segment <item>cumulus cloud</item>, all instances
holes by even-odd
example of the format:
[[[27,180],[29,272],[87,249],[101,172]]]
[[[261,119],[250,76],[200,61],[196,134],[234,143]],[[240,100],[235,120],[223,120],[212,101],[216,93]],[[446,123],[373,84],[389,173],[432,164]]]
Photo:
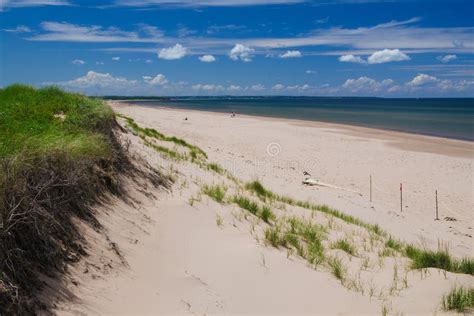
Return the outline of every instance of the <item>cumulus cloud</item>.
[[[233,92],[240,91],[242,88],[238,85],[231,85],[226,89],[229,91]]]
[[[366,63],[366,61],[362,58],[359,56],[355,56],[351,54],[347,54],[349,55],[344,55],[339,57],[338,60],[342,62],[359,63]]]
[[[160,49],[158,52],[158,58],[168,60],[175,60],[183,58],[187,53],[187,49],[180,44],[179,43],[175,45],[167,48]]]
[[[272,88],[272,90],[276,91],[280,91],[286,88],[285,87],[283,84],[275,84]]]
[[[255,91],[261,91],[265,90],[265,86],[261,84],[254,84],[256,85],[252,85],[250,88],[250,90]]]
[[[164,85],[169,82],[163,74],[159,74],[154,77],[148,76],[144,76],[142,77],[145,82],[152,85]]]
[[[395,83],[392,79],[386,79],[382,81],[377,81],[371,78],[363,76],[357,79],[347,79],[341,87],[344,89],[354,93],[357,92],[367,92],[371,93],[380,91],[389,87]]]
[[[71,62],[75,65],[84,65],[85,63],[85,61],[77,59],[76,59]]]
[[[378,51],[369,56],[367,60],[369,64],[377,64],[390,62],[403,61],[410,60],[410,57],[398,49],[383,49],[385,50]]]
[[[222,85],[208,84],[195,84],[197,85],[193,85],[192,88],[194,90],[208,92],[216,92],[221,91],[225,89]]]
[[[457,56],[453,54],[449,54],[451,55],[439,56],[437,58],[438,60],[444,63],[448,63],[449,62],[457,59]]]
[[[28,27],[24,25],[20,25],[12,29],[4,29],[4,31],[12,33],[29,33],[33,31]],[[1,2],[1,0],[0,0],[0,4]]]
[[[210,63],[216,61],[216,58],[212,55],[202,55],[204,56],[200,56],[199,59],[201,62]]]
[[[406,84],[409,86],[414,87],[418,87],[430,84],[436,83],[440,80],[438,78],[425,74],[419,74],[413,78],[413,79]]]
[[[246,46],[242,44],[236,44],[231,50],[229,53],[229,57],[233,60],[238,60],[240,59],[241,61],[248,62],[252,61],[252,54],[254,51],[254,49],[248,46]]]
[[[296,50],[288,50],[288,51],[284,53],[279,55],[280,58],[298,58],[302,57],[302,55],[300,51]]]
[[[125,78],[121,77],[115,77],[108,73],[100,73],[93,71],[88,71],[86,75],[70,81],[56,83],[56,84],[71,90],[77,91],[98,92],[105,91],[108,93],[117,93],[123,92],[124,89],[128,89],[136,86],[137,82],[134,80],[129,80]]]
[[[112,60],[117,61],[121,60],[120,59],[120,57],[112,57]]]

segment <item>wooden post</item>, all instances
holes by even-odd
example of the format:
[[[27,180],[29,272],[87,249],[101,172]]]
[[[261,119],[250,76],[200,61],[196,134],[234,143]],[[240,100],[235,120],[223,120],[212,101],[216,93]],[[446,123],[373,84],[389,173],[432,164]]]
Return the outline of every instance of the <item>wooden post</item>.
[[[370,175],[370,202],[372,202],[372,175]]]
[[[434,220],[439,220],[438,213],[438,197],[437,190],[435,190],[436,204],[436,219]]]
[[[400,209],[402,213],[403,211],[403,198],[402,187],[402,183],[400,183]]]

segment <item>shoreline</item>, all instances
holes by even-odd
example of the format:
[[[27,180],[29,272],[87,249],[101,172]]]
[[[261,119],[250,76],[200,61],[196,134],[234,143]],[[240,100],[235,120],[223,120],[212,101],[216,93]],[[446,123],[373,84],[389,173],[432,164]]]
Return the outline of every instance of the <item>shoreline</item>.
[[[405,134],[431,137],[468,142],[474,144],[474,134],[472,138],[452,137],[431,133],[426,133],[413,131],[409,131],[401,129],[394,128],[390,128],[379,126],[360,125],[349,123],[342,123],[325,121],[308,119],[292,118],[281,116],[262,115],[254,114],[237,114],[241,116],[258,117],[270,119],[274,119],[291,120],[305,122],[312,122],[324,124],[329,124],[345,126],[352,127],[356,127],[379,130],[392,132],[396,132]],[[157,105],[135,104],[130,102],[156,102],[158,101],[144,100],[138,100],[113,100],[116,102],[124,103],[136,106],[151,107],[160,107],[168,109],[203,112],[218,113],[226,115],[229,113],[227,112],[210,110],[202,109],[194,109],[178,107],[171,105],[166,105],[164,100],[162,105]]]
[[[238,114],[239,117],[272,122],[282,122],[299,126],[329,129],[336,133],[388,141],[388,145],[401,149],[418,152],[432,153],[456,157],[470,158],[474,158],[474,141],[410,132],[397,130],[340,123],[336,123],[321,121],[297,119],[260,115]],[[164,105],[140,105],[129,103],[128,100],[113,100],[122,105],[156,109],[171,110],[180,112],[207,113],[224,117],[229,117],[229,113],[198,109],[187,109]],[[433,145],[437,146],[450,147],[442,149],[430,147]],[[407,140],[416,143],[407,144]]]

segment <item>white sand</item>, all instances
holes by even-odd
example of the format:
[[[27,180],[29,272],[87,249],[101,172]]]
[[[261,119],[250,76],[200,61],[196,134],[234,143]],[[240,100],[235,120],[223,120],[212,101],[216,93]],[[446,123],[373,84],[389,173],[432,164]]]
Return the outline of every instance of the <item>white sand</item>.
[[[232,204],[220,204],[199,193],[203,184],[222,183],[230,186],[228,181],[189,162],[170,161],[142,143],[141,139],[130,134],[125,135],[131,142],[131,151],[177,178],[170,194],[150,187],[146,190],[155,195],[157,199],[149,199],[130,182],[129,187],[134,200],[133,206],[117,200],[99,218],[106,228],[111,240],[117,243],[128,263],[125,267],[111,251],[105,251],[101,237],[91,233],[90,256],[71,269],[68,287],[76,298],[59,303],[56,310],[60,314],[134,315],[208,315],[223,314],[276,315],[380,314],[384,306],[392,313],[419,314],[440,313],[440,299],[456,284],[474,284],[473,276],[441,272],[437,269],[414,271],[408,269],[408,259],[398,256],[379,259],[377,247],[352,257],[336,249],[327,251],[329,255],[339,257],[347,268],[347,279],[360,281],[361,292],[343,285],[324,267],[312,268],[302,258],[263,244],[263,231],[267,225]],[[167,135],[180,137],[208,152],[209,161],[218,163],[243,180],[258,179],[275,192],[318,203],[324,203],[371,223],[376,223],[396,237],[411,242],[421,243],[435,249],[439,240],[450,244],[452,253],[458,256],[473,256],[472,230],[473,220],[472,160],[474,147],[472,143],[359,128],[307,122],[238,116],[234,118],[222,114],[131,106],[116,104],[113,109],[135,119],[141,126],[154,128]],[[349,236],[356,245],[362,245],[368,234],[337,219],[331,236]],[[307,210],[292,207],[274,211],[280,216],[296,215],[326,223],[328,219],[324,214],[312,214]],[[309,171],[317,180],[363,194],[330,188],[302,186],[303,171]],[[456,221],[434,221],[434,189],[439,191],[440,218],[455,217]],[[399,182],[404,184],[404,213],[399,210]],[[373,175],[373,203],[368,202],[369,174]],[[370,260],[369,268],[361,269],[364,255]]]
[[[436,248],[438,241],[449,242],[453,253],[460,256],[473,255],[474,199],[473,173],[474,143],[371,129],[301,121],[261,118],[240,115],[234,119],[227,115],[215,113],[140,107],[119,106],[119,111],[135,118],[139,123],[156,128],[164,133],[183,138],[202,147],[209,155],[210,161],[215,161],[245,180],[257,179],[276,192],[328,205],[372,223],[376,223],[399,238],[415,242],[424,242]],[[303,171],[308,171],[315,178],[323,182],[360,192],[362,196],[328,188],[302,187]],[[454,217],[457,221],[435,221],[435,190],[438,190],[439,208],[439,218]],[[400,201],[399,186],[402,181],[404,190],[403,214],[400,211]],[[369,202],[369,176],[373,176],[373,203]],[[277,155],[269,155],[268,150],[277,150]]]

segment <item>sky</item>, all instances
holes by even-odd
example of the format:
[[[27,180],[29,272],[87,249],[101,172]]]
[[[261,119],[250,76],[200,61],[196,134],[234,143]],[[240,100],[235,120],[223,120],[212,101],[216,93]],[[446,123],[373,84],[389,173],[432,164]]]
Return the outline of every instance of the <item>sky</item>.
[[[370,96],[385,97],[474,97],[474,1],[450,0],[191,0],[118,0],[96,1],[64,0],[0,0],[0,88],[15,83],[25,83],[37,86],[56,85],[68,90],[93,95],[152,95],[157,96],[222,95]]]

